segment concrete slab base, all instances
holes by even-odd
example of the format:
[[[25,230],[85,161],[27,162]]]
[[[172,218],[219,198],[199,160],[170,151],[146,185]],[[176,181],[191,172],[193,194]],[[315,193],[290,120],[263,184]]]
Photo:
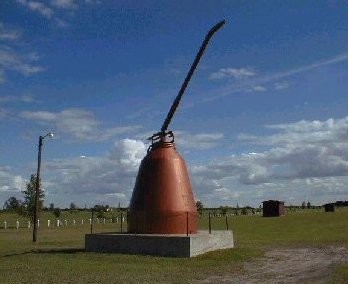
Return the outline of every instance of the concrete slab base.
[[[174,257],[192,257],[211,251],[221,249],[234,248],[233,231],[212,231],[210,235],[207,231],[200,231],[196,234],[188,235],[166,235],[144,234],[111,233],[105,234],[89,234],[85,235],[85,250],[88,252],[97,252],[118,253],[129,254],[148,255]]]

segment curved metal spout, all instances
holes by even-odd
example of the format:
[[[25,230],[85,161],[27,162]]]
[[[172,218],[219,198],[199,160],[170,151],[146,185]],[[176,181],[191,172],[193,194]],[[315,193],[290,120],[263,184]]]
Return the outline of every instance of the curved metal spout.
[[[178,94],[173,103],[161,128],[161,132],[163,133],[167,130],[169,125],[178,106],[187,86],[205,50],[212,36],[225,24],[225,20],[223,20],[212,27],[207,34],[203,42],[187,75],[180,89]]]

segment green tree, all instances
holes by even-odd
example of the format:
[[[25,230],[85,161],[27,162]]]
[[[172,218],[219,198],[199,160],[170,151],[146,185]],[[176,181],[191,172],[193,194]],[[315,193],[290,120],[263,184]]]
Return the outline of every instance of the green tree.
[[[311,204],[308,200],[307,204],[307,208],[310,209],[311,209]]]
[[[229,207],[227,206],[220,206],[221,213],[222,215],[226,215],[228,211]]]
[[[303,201],[301,207],[303,209],[307,208],[306,207],[306,205],[305,201]]]
[[[54,203],[50,203],[49,208],[50,211],[53,211],[55,207],[54,208]]]
[[[106,212],[108,207],[105,207],[107,206],[96,204],[98,205],[95,205],[92,209],[92,211],[96,212],[96,217],[99,218],[104,218],[105,216],[105,212]]]
[[[199,200],[197,201],[196,202],[196,207],[199,214],[201,215],[203,210],[203,203]]]
[[[70,205],[70,210],[76,210],[77,208],[76,204],[73,202],[71,202]]]
[[[60,208],[54,208],[53,213],[56,218],[59,218],[61,214],[61,212]]]
[[[16,197],[12,196],[5,202],[3,208],[6,210],[15,211],[19,212],[18,211],[22,205],[22,204],[21,200],[17,199]]]
[[[35,207],[35,200],[36,182],[37,180],[36,175],[32,174],[30,180],[27,184],[26,186],[26,190],[21,192],[24,194],[24,203],[23,201],[24,209],[24,213],[28,216],[33,220]],[[44,199],[44,193],[42,189],[41,188],[41,180],[40,182],[39,189],[38,208],[38,212],[42,211]]]

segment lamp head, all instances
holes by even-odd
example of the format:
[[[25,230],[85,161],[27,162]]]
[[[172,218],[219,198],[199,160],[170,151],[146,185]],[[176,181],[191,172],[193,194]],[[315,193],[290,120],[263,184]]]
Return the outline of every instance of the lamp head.
[[[51,132],[47,133],[46,135],[42,136],[40,136],[40,139],[43,139],[47,137],[53,138],[54,136],[55,135]]]

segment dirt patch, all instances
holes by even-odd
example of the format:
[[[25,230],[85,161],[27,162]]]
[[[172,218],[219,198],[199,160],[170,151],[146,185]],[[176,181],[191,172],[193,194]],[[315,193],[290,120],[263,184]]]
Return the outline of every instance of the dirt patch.
[[[264,257],[246,263],[244,267],[245,271],[244,275],[232,275],[211,277],[201,282],[208,283],[325,283],[329,283],[336,266],[341,263],[348,263],[348,252],[346,248],[342,247],[326,247],[324,248],[291,248],[273,249],[267,252]]]

